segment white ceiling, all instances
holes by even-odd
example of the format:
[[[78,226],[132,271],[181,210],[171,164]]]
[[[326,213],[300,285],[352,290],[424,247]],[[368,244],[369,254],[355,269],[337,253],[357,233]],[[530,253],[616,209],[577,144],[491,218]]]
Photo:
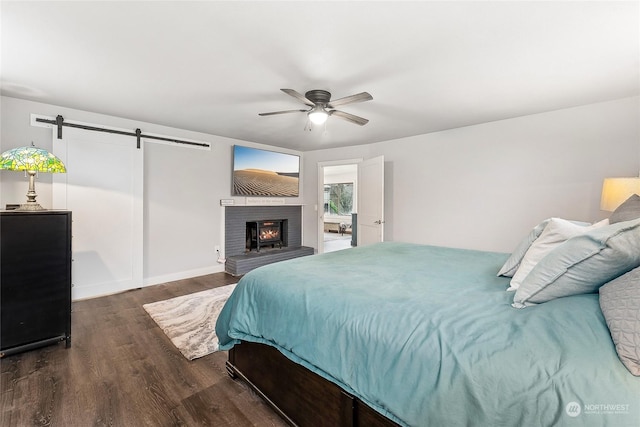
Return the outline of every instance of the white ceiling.
[[[158,2],[17,2],[1,1],[1,82],[4,95],[304,151],[377,142],[640,94],[640,13],[638,1],[535,1],[309,2],[242,1]],[[371,120],[363,128],[331,116],[326,126],[305,132],[306,116],[302,113],[260,117],[257,113],[306,107],[281,91],[285,87],[303,93],[311,89],[329,90],[335,99],[368,90],[374,100],[344,106],[339,109]]]

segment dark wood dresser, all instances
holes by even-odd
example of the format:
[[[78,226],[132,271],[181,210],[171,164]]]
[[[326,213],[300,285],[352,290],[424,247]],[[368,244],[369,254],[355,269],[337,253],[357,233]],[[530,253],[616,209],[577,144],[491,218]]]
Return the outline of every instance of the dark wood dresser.
[[[71,341],[71,241],[72,214],[68,211],[1,211],[0,216],[0,358],[16,353],[45,345],[64,341],[69,348]]]

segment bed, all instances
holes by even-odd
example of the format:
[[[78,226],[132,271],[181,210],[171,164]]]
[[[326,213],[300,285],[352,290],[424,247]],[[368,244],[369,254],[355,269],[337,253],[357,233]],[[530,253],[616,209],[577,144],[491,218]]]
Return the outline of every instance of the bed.
[[[243,276],[220,314],[216,327],[221,350],[229,350],[228,372],[245,380],[292,425],[513,426],[637,426],[640,422],[640,379],[631,374],[619,360],[596,293],[563,297],[524,309],[513,308],[514,294],[506,291],[510,278],[495,275],[510,254],[439,247],[395,242],[378,244],[292,260],[261,267]]]

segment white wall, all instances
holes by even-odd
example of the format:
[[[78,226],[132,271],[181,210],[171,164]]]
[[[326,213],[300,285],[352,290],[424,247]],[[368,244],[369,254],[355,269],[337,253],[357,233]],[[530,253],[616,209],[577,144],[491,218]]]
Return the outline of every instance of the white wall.
[[[639,97],[633,97],[429,134],[346,149],[305,152],[305,170],[314,170],[317,162],[359,157],[368,158],[385,155],[385,239],[475,249],[510,252],[524,235],[541,220],[553,216],[593,222],[606,217],[608,213],[598,210],[602,179],[608,176],[637,176],[640,169]],[[311,173],[304,176],[305,201],[311,205],[317,193],[317,179]],[[313,233],[306,232],[304,245],[316,246]],[[305,230],[312,230],[314,217],[305,215]]]
[[[341,166],[325,166],[325,176],[324,183],[327,184],[352,183],[355,183],[357,180],[357,169],[354,165],[353,170],[344,170],[345,168]],[[330,169],[340,168],[340,172],[334,172]]]
[[[139,128],[144,132],[196,140],[211,143],[212,149],[207,151],[148,142],[145,147],[144,202],[144,284],[153,284],[220,271],[224,271],[223,265],[216,262],[215,245],[224,246],[224,208],[220,206],[220,198],[231,199],[232,146],[237,144],[299,154],[299,152],[147,123],[6,97],[2,97],[0,109],[2,124],[0,131],[0,151],[26,145],[32,141],[39,147],[52,151],[52,130],[44,128],[30,126],[30,114],[51,116],[62,115],[66,121],[77,121],[133,130]],[[25,201],[28,182],[20,172],[0,171],[0,206],[10,203],[21,203]],[[51,174],[41,174],[36,184],[39,202],[46,208],[51,206]],[[302,198],[288,198],[285,203],[300,204]],[[237,204],[244,204],[245,198],[234,198]]]
[[[318,199],[317,162],[385,156],[386,217],[385,239],[392,240],[510,252],[524,234],[542,219],[552,216],[591,221],[600,219],[608,215],[598,209],[602,178],[609,176],[636,176],[640,170],[639,97],[634,97],[380,143],[329,150],[310,151],[303,153],[301,197],[286,200],[292,204],[303,204],[303,245],[317,247],[318,213],[315,209]],[[145,284],[151,284],[223,270],[216,262],[215,245],[223,245],[223,208],[219,206],[219,199],[230,198],[232,145],[239,144],[301,154],[296,152],[209,135],[6,97],[2,97],[0,107],[1,118],[0,147],[2,151],[32,142],[51,151],[51,130],[30,126],[30,113],[54,116],[61,113],[68,121],[80,121],[159,134],[204,141],[212,144],[211,152],[149,143],[145,153]],[[0,205],[24,201],[28,182],[19,172],[0,171]],[[51,206],[51,177],[42,173],[37,183],[38,200],[44,207]],[[245,198],[235,198],[237,204],[242,204]]]

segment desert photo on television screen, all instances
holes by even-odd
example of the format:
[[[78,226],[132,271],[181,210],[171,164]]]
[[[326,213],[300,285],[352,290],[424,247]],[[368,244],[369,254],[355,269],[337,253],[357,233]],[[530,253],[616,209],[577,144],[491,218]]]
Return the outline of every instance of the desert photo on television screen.
[[[240,146],[235,145],[234,150],[233,193],[237,196],[295,197],[299,196],[299,157],[291,154],[280,153]]]

